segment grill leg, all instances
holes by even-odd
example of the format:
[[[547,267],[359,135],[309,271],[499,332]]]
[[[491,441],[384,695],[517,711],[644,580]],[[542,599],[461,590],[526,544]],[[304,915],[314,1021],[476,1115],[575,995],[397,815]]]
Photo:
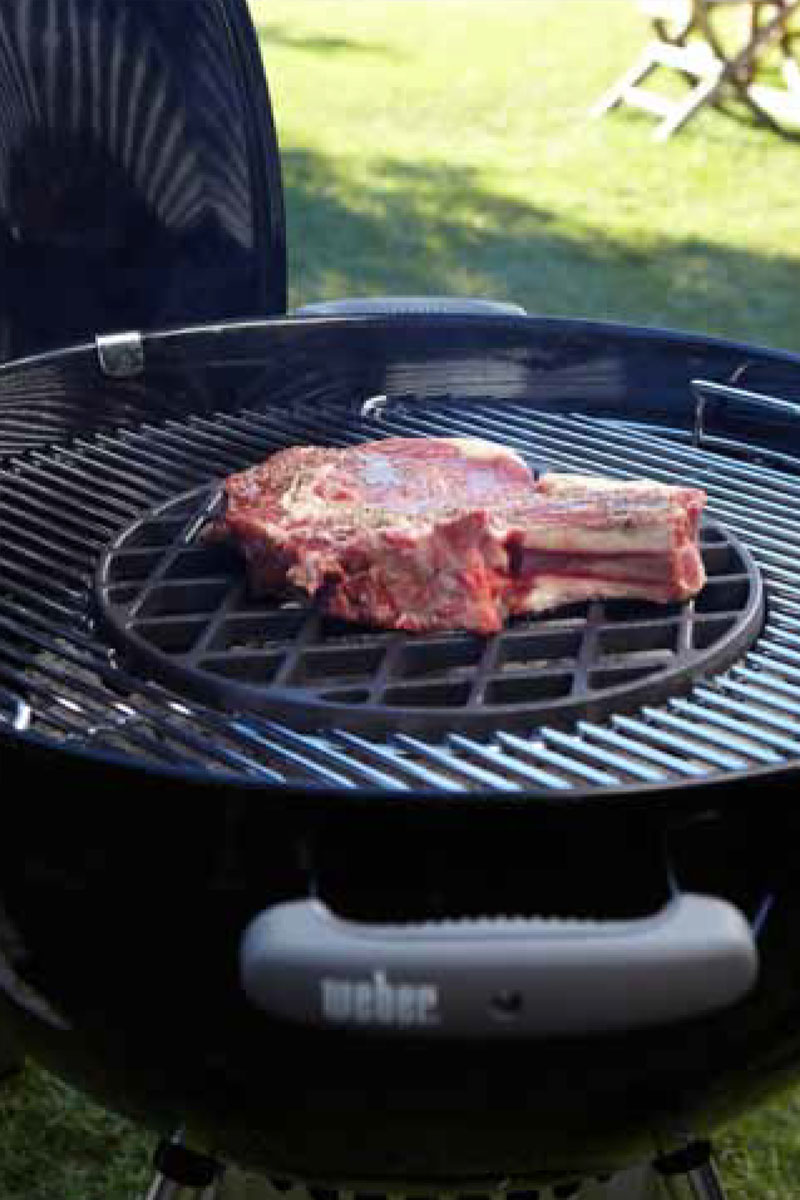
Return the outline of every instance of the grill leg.
[[[219,1183],[215,1182],[207,1188],[200,1190],[189,1188],[169,1180],[159,1174],[154,1181],[146,1196],[146,1200],[218,1200],[219,1194]]]
[[[178,1134],[170,1141],[162,1141],[155,1150],[154,1159],[157,1174],[146,1196],[146,1200],[219,1200],[223,1169],[216,1160],[191,1150],[182,1143],[182,1135]]]
[[[712,1157],[710,1143],[691,1143],[680,1151],[657,1161],[654,1165],[663,1182],[664,1191],[668,1200],[726,1200],[726,1194],[715,1167]]]

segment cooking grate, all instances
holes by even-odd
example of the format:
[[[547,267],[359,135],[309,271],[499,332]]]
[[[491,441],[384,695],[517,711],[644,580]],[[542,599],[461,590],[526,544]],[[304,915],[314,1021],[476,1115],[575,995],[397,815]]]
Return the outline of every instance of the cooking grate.
[[[227,549],[202,544],[200,534],[221,501],[218,487],[198,489],[161,505],[126,527],[103,557],[98,574],[98,600],[108,633],[142,670],[186,693],[236,710],[266,713],[304,729],[334,725],[371,733],[391,731],[430,734],[454,728],[483,734],[540,721],[562,725],[582,716],[597,719],[688,690],[692,680],[728,665],[752,642],[763,622],[763,592],[759,573],[746,549],[718,523],[706,522],[700,542],[709,582],[695,602],[665,605],[620,601],[575,605],[552,616],[514,620],[499,634],[487,638],[461,633],[414,635],[371,630],[326,617],[308,603],[249,599],[240,558]]]
[[[0,461],[0,730],[122,758],[216,777],[306,787],[456,793],[597,795],[683,781],[720,779],[759,769],[774,769],[800,761],[800,480],[793,470],[720,453],[678,432],[579,415],[559,415],[495,401],[442,396],[437,400],[396,402],[369,419],[325,403],[322,397],[289,410],[268,406],[185,417],[78,433],[65,445],[29,449]],[[527,458],[556,468],[682,483],[690,480],[708,491],[711,515],[746,544],[762,573],[768,601],[765,624],[754,646],[725,671],[696,684],[689,694],[602,719],[580,718],[568,731],[545,721],[479,738],[460,731],[438,737],[403,732],[377,737],[339,728],[315,736],[260,714],[226,714],[150,680],[115,649],[93,622],[93,580],[104,549],[124,528],[170,498],[257,462],[275,449],[305,441],[345,446],[382,435],[480,436],[504,442]]]

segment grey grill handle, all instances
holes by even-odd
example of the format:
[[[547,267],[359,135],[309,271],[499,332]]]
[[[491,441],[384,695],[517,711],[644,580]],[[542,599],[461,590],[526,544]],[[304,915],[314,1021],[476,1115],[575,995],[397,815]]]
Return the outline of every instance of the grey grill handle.
[[[359,297],[310,303],[295,311],[294,315],[314,317],[337,316],[404,316],[408,315],[495,316],[526,316],[526,310],[516,304],[479,298],[444,296],[390,296],[386,297]]]
[[[310,899],[279,904],[256,917],[245,932],[240,949],[241,982],[251,1002],[272,1016],[314,1026],[441,1037],[581,1035],[632,1029],[699,1016],[732,1005],[753,987],[759,967],[754,937],[744,916],[727,901],[688,892],[674,898],[657,914],[640,920],[599,922],[516,918],[493,918],[408,925],[366,925],[339,918],[318,901]]]

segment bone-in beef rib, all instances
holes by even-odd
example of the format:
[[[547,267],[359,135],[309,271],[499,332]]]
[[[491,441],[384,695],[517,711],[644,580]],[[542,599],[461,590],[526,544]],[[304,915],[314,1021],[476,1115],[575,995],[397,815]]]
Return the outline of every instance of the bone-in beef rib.
[[[694,596],[706,580],[697,546],[697,527],[705,496],[696,489],[548,474],[538,484],[522,459],[504,447],[475,439],[389,439],[345,449],[298,447],[278,452],[264,463],[225,480],[226,511],[211,534],[232,541],[245,556],[249,586],[255,594],[281,593],[294,586],[317,598],[326,613],[362,624],[413,631],[464,629],[486,634],[497,631],[508,616],[539,612],[585,599],[619,597],[668,602]]]

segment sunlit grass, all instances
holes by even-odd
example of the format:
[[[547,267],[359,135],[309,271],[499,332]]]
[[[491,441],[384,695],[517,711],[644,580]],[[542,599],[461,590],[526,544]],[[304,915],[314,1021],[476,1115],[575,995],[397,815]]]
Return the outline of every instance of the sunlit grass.
[[[400,5],[393,0],[253,0],[285,158],[292,298],[295,303],[336,294],[458,292],[515,300],[532,311],[628,320],[712,332],[790,348],[800,346],[795,297],[800,247],[795,181],[800,146],[754,126],[745,109],[705,110],[674,140],[663,146],[652,141],[653,119],[627,109],[595,122],[586,116],[592,103],[635,58],[647,29],[629,0],[415,0]]]

